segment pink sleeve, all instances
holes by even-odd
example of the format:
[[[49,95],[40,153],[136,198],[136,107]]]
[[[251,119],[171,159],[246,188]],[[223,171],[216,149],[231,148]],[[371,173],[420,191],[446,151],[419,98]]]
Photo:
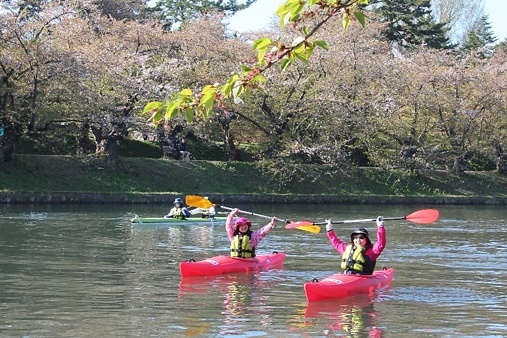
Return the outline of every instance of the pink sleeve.
[[[225,225],[226,231],[230,241],[232,241],[234,232],[235,231],[234,222],[234,216],[230,215],[228,215]]]
[[[334,231],[335,230],[332,230],[327,232],[327,235],[331,243],[337,252],[338,251],[342,255],[345,250],[347,245],[347,243],[342,242],[336,235]]]
[[[258,230],[252,232],[251,238],[250,241],[250,245],[254,248],[256,248],[260,241],[274,228],[275,224],[270,222],[269,224]]]
[[[377,230],[377,239],[372,248],[366,253],[372,260],[376,260],[380,254],[381,254],[384,249],[386,245],[386,231],[384,227],[378,227]]]

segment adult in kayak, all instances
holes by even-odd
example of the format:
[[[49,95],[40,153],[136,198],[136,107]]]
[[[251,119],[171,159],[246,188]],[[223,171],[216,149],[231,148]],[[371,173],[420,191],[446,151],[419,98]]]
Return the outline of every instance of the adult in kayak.
[[[231,211],[228,216],[225,225],[226,231],[231,242],[230,251],[230,257],[247,258],[251,258],[255,257],[255,251],[259,243],[276,225],[276,217],[272,218],[270,223],[258,230],[254,231],[251,230],[252,223],[245,217],[238,217],[234,223],[234,216],[240,211],[236,208]]]
[[[342,256],[341,268],[345,274],[351,274],[370,275],[373,273],[377,259],[384,249],[386,244],[386,232],[384,226],[384,221],[382,216],[378,216],[376,220],[377,226],[377,241],[372,245],[368,231],[364,228],[359,228],[354,230],[351,235],[351,240],[348,244],[340,240],[335,233],[333,227],[331,220],[327,220],[326,228],[328,238],[333,246]]]
[[[189,210],[185,207],[185,204],[181,198],[176,198],[173,203],[174,206],[170,211],[168,215],[164,216],[164,218],[174,218],[183,220],[191,216],[191,214]]]

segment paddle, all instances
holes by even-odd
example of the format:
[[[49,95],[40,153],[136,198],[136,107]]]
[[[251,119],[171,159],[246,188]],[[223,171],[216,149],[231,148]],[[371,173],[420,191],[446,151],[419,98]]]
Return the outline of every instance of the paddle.
[[[197,207],[206,209],[212,207],[212,206],[228,210],[233,210],[236,208],[232,208],[215,204],[205,198],[199,196],[193,195],[186,195],[186,204],[193,207]],[[305,223],[289,228],[295,228],[301,230],[307,231],[313,233],[319,233],[321,228],[317,225],[309,222],[303,222]],[[274,217],[251,212],[237,209],[239,213],[247,214],[260,217],[270,219]],[[275,220],[290,224],[295,224],[288,220],[285,220],[275,217]]]
[[[439,211],[434,209],[423,209],[402,217],[384,217],[384,220],[407,220],[414,223],[423,224],[429,224],[434,222],[438,219],[439,215]],[[325,225],[327,222],[314,223],[307,221],[300,221],[286,225],[286,228],[292,228],[300,226],[317,225]],[[376,221],[376,219],[358,219],[355,220],[332,221],[332,224],[359,223],[368,222],[372,221]]]

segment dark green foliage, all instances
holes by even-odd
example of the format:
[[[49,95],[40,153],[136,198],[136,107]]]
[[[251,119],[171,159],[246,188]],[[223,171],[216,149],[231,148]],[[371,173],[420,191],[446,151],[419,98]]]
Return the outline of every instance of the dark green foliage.
[[[59,135],[51,133],[45,133],[41,134],[33,135],[29,137],[25,135],[18,140],[16,147],[16,152],[20,154],[29,154],[52,155],[74,155],[76,152],[76,139],[71,135]]]
[[[467,165],[468,169],[468,170],[477,171],[491,171],[496,169],[496,165],[494,161],[487,157],[482,154],[474,154],[474,155],[471,159]]]
[[[191,158],[195,160],[200,160],[221,161],[225,159],[225,154],[222,147],[214,143],[205,142],[195,137],[187,137],[186,139],[188,150],[191,154]]]
[[[161,22],[163,22],[168,29],[173,28],[175,24],[180,24],[204,15],[214,12],[219,12],[227,14],[233,14],[239,11],[247,8],[257,0],[247,0],[241,3],[236,0],[206,0],[202,1],[190,0],[157,0],[154,10],[159,12],[161,17]]]
[[[378,11],[381,17],[381,21],[387,22],[387,27],[384,34],[387,39],[392,42],[397,42],[400,46],[407,47],[415,47],[425,45],[432,48],[441,49],[446,49],[452,47],[447,36],[448,29],[445,23],[436,23],[431,11],[431,4],[430,0],[383,0],[381,6]]]
[[[461,49],[463,53],[469,54],[473,52],[477,53],[478,57],[485,58],[490,57],[493,51],[493,46],[497,40],[492,31],[492,29],[487,16],[483,16],[479,22],[476,28],[469,32],[463,45]]]
[[[117,144],[118,148],[117,149],[119,156],[130,157],[158,158],[162,157],[162,150],[158,144],[154,142],[141,141],[135,140],[125,139]]]

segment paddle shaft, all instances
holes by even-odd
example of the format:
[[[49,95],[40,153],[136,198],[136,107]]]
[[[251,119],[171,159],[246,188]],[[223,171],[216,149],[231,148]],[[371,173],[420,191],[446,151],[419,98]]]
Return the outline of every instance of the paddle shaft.
[[[238,209],[239,214],[240,213],[247,214],[264,218],[270,219],[274,218],[271,216],[269,216],[256,213],[242,210]],[[216,205],[216,207],[232,211],[236,208],[225,207],[227,206]],[[281,219],[277,217],[274,217],[275,219],[276,220],[281,222],[290,223],[290,221]]]
[[[211,202],[206,198],[194,195],[186,195],[186,203],[190,206],[198,207],[203,208],[208,208],[212,207],[221,208],[228,210],[233,210],[235,209],[223,206],[217,205]],[[307,224],[296,226],[293,227],[300,230],[307,231],[313,233],[320,233],[320,227],[316,225],[306,222]],[[238,212],[252,215],[264,218],[270,219],[274,218],[275,220],[289,224],[291,223],[291,221],[282,219],[275,217],[259,214],[238,209]]]
[[[358,219],[356,220],[350,220],[336,221],[332,221],[332,224],[337,224],[356,223],[364,223],[374,221],[376,221],[376,219]],[[384,221],[395,220],[405,220],[406,218],[406,216],[402,217],[384,217],[383,219]],[[328,223],[324,222],[321,222],[317,223],[312,223],[315,225],[325,225]]]

